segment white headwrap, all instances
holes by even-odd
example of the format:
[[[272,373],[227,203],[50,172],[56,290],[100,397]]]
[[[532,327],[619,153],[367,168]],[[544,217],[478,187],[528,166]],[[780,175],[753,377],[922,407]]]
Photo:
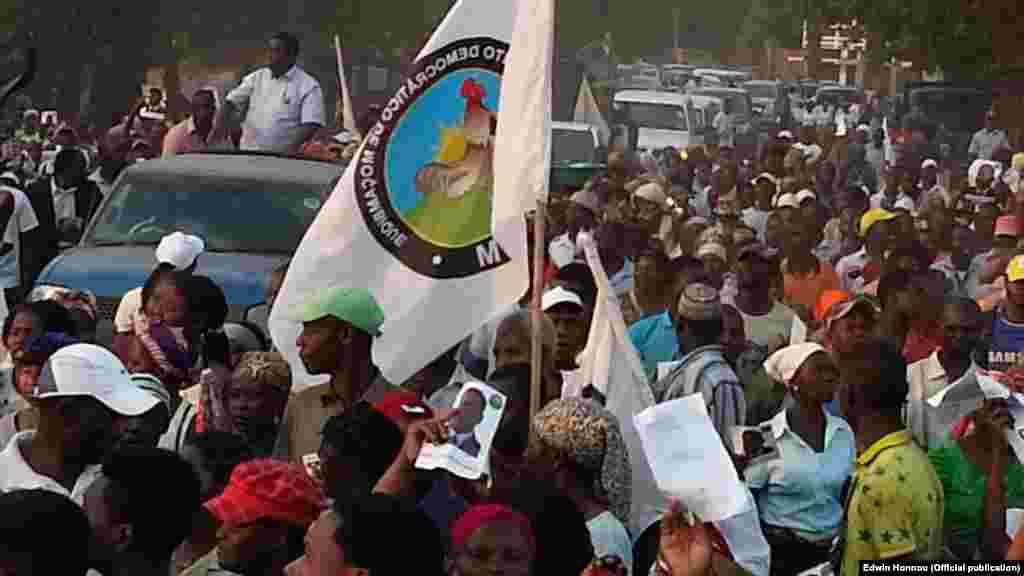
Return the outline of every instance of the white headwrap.
[[[816,343],[808,342],[784,347],[771,355],[764,363],[765,371],[772,379],[791,388],[793,379],[801,366],[806,362],[809,357],[818,352],[827,352],[825,348]]]
[[[976,187],[977,183],[977,178],[981,168],[987,165],[992,166],[994,171],[994,176],[993,181],[998,180],[1002,172],[1002,164],[991,160],[977,159],[971,165],[968,172],[968,185],[971,187]]]

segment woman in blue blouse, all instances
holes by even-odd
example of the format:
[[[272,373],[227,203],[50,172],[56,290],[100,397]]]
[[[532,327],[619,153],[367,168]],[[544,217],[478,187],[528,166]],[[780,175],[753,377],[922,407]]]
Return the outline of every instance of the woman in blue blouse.
[[[832,541],[840,529],[843,517],[842,487],[853,471],[856,449],[854,435],[845,421],[826,412],[823,405],[831,400],[838,382],[838,372],[829,354],[819,344],[805,343],[781,349],[765,361],[766,372],[774,379],[787,386],[795,402],[760,426],[764,446],[745,469],[744,478],[756,497],[764,532],[772,551],[771,575],[793,575],[827,561]]]

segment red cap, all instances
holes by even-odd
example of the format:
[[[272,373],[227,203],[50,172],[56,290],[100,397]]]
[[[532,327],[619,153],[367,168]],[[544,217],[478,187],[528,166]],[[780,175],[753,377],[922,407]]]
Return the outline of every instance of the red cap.
[[[386,416],[393,422],[401,426],[400,421],[410,418],[415,419],[433,417],[433,411],[413,392],[406,390],[395,390],[387,393],[372,406],[375,410]]]
[[[272,520],[299,527],[306,527],[317,519],[324,506],[324,501],[319,484],[308,475],[303,467],[299,465],[270,459],[258,459],[238,464],[231,474],[228,485],[222,494],[205,503],[206,509],[223,524],[229,526],[238,526],[262,520]]]

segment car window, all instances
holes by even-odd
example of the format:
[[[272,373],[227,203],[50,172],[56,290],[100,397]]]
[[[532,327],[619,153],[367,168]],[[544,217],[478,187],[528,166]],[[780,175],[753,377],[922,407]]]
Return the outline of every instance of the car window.
[[[552,129],[552,162],[594,162],[596,154],[594,139],[592,133],[572,130]]]
[[[687,118],[682,107],[664,104],[644,103],[627,103],[626,108],[626,114],[632,123],[643,128],[670,130],[679,131],[688,131]]]
[[[319,209],[323,190],[308,185],[250,180],[221,180],[188,176],[158,177],[146,176],[125,177],[112,193],[84,242],[88,245],[156,245],[165,234],[178,230],[197,235],[205,240],[208,250],[277,253],[289,253],[294,251]]]

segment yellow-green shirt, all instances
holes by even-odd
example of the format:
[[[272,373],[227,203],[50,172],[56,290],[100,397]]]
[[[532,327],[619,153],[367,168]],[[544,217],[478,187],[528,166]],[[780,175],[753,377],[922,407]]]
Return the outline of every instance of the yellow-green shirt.
[[[860,572],[860,562],[909,556],[917,560],[934,560],[941,556],[944,501],[943,488],[926,454],[915,444],[909,431],[902,430],[881,438],[858,457],[855,472],[848,496],[841,572],[842,576],[857,576]]]

